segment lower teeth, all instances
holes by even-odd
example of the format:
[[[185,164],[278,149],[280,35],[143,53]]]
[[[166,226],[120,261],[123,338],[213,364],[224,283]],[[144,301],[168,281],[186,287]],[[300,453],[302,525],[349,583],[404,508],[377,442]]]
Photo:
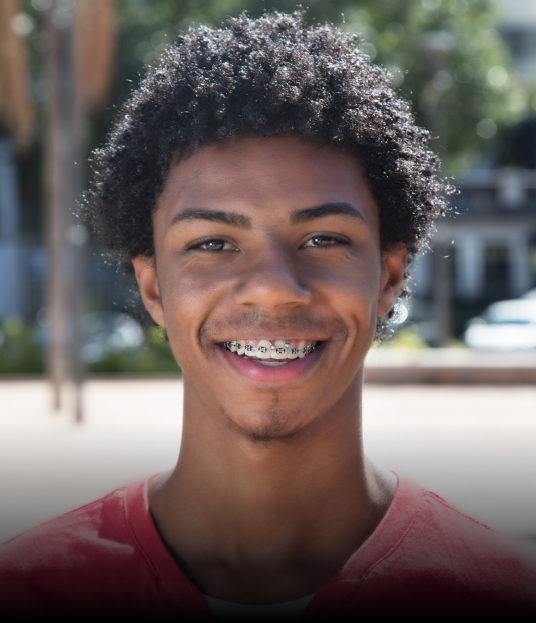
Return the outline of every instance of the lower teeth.
[[[244,355],[237,355],[241,358],[247,361],[249,361],[257,363],[271,367],[274,367],[282,365],[289,363],[288,361],[271,361],[256,359],[251,358]]]
[[[282,366],[280,365],[285,365],[289,362],[283,361],[275,362],[259,360],[253,360],[255,361],[260,364],[271,367]],[[251,359],[247,359],[251,361],[253,361]]]

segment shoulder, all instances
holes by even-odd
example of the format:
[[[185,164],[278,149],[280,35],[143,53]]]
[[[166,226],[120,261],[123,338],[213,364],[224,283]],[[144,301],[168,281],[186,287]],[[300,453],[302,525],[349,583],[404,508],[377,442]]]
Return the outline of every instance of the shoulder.
[[[404,479],[399,479],[399,489],[386,515],[369,540],[353,557],[339,578],[352,582],[352,600],[359,599],[362,605],[383,603],[384,607],[412,611],[423,611],[430,607],[440,607],[446,612],[526,612],[536,612],[536,570],[510,539],[493,531],[487,526],[457,509],[438,495]]]
[[[9,610],[15,604],[24,604],[31,610],[31,604],[47,609],[43,600],[68,599],[68,595],[76,596],[79,603],[89,601],[97,586],[100,592],[128,591],[128,578],[151,574],[151,570],[131,528],[127,502],[127,493],[140,496],[145,483],[136,483],[128,487],[119,488],[102,498],[38,526],[0,545],[0,582],[3,586],[2,605]]]
[[[85,549],[93,549],[100,546],[130,546],[130,541],[125,504],[126,488],[120,488],[99,499],[42,524],[0,545],[0,572],[19,569],[27,571],[33,567],[54,564],[63,566],[73,559],[73,549],[82,555]]]
[[[423,489],[411,524],[396,546],[385,560],[378,563],[376,570],[371,572],[371,579],[375,572],[380,576],[384,573],[405,576],[407,588],[419,583],[421,590],[428,592],[427,600],[442,601],[447,607],[449,603],[461,604],[468,612],[527,611],[536,612],[536,571],[511,539],[494,531],[487,526],[454,507],[437,494]]]
[[[439,560],[448,561],[459,577],[473,577],[476,569],[480,578],[486,581],[501,582],[514,580],[521,582],[528,578],[536,587],[536,571],[525,557],[512,539],[493,530],[488,526],[456,508],[440,496],[423,488],[419,505],[416,509],[414,520],[408,532],[400,542],[401,550],[411,549],[420,552],[436,552],[428,564],[433,564]]]

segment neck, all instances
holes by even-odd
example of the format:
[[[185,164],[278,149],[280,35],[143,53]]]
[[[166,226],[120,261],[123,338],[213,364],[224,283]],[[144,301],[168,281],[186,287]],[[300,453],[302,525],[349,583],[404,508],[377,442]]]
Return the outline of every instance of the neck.
[[[198,400],[189,401],[189,396],[195,396],[185,383],[185,402],[182,444],[178,463],[173,471],[153,480],[150,492],[151,511],[163,538],[183,569],[205,592],[224,599],[231,597],[239,601],[252,599],[280,601],[299,597],[314,591],[329,579],[372,532],[388,507],[396,486],[393,474],[387,475],[367,461],[363,453],[360,394],[342,398],[332,409],[292,436],[268,441],[256,441],[204,410]],[[287,572],[289,579],[275,599],[273,592],[263,597],[260,581],[257,588],[235,578],[259,576],[270,570],[280,578]],[[308,570],[300,575],[297,568]]]

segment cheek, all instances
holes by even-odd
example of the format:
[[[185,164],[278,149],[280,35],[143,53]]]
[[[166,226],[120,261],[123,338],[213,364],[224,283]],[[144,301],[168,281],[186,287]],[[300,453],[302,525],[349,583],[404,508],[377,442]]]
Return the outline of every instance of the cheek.
[[[162,301],[167,331],[171,346],[175,353],[186,353],[189,349],[188,344],[197,341],[200,327],[217,305],[218,300],[227,286],[224,276],[220,275],[216,278],[210,276],[204,271],[181,267],[173,269],[167,268],[161,276],[162,286]]]
[[[335,309],[346,310],[346,313],[355,314],[361,317],[364,314],[375,313],[378,300],[381,272],[381,262],[375,258],[349,262],[346,266],[339,266],[331,271],[329,268],[318,271],[314,278],[319,290],[328,294],[332,305]]]

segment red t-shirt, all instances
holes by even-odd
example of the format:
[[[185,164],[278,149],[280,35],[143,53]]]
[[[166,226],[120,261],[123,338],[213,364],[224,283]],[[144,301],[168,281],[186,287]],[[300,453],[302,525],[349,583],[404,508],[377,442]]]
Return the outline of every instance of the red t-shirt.
[[[365,614],[416,614],[437,615],[466,613],[493,614],[536,613],[536,570],[518,553],[509,540],[453,508],[440,497],[400,477],[395,498],[376,530],[330,581],[318,590],[300,619],[351,618]],[[211,613],[201,593],[181,571],[161,540],[149,511],[147,496],[148,479],[116,490],[103,498],[32,529],[0,546],[0,612],[17,614],[44,613],[65,614],[170,615],[181,618],[211,618]]]

